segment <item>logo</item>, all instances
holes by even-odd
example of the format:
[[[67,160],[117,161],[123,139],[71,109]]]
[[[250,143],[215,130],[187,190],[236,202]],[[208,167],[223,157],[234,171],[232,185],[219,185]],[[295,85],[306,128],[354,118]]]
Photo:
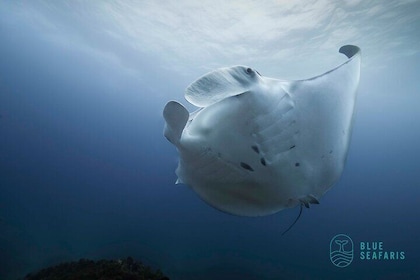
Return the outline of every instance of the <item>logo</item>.
[[[354,252],[354,245],[352,239],[348,236],[344,234],[337,234],[331,239],[330,244],[330,259],[333,264],[338,267],[342,268],[346,267],[351,264],[353,260]]]
[[[353,242],[353,241],[348,235],[342,234],[337,234],[330,240],[330,261],[336,266],[342,268],[349,266],[353,261],[356,253],[356,259],[358,258],[362,262],[375,262],[386,261],[384,262],[402,261],[406,259],[405,251],[392,248],[390,250],[385,246],[385,242],[381,240],[365,240]],[[354,246],[356,243],[356,249]]]

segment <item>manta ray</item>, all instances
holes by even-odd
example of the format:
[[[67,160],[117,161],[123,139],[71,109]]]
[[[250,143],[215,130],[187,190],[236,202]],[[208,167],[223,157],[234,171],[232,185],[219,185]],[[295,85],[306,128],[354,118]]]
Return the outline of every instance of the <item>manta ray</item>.
[[[267,78],[251,67],[239,66],[218,69],[202,76],[187,87],[185,94],[186,101],[200,108],[190,114],[185,107],[176,101],[169,101],[163,111],[165,122],[164,135],[179,151],[179,164],[176,170],[178,178],[177,183],[187,184],[206,202],[217,209],[231,214],[243,216],[262,216],[272,214],[284,209],[302,205],[307,207],[311,204],[318,204],[321,197],[336,183],[343,171],[350,142],[357,88],[359,81],[361,56],[359,46],[345,45],[338,50],[349,59],[339,66],[318,76],[309,79],[292,81]]]

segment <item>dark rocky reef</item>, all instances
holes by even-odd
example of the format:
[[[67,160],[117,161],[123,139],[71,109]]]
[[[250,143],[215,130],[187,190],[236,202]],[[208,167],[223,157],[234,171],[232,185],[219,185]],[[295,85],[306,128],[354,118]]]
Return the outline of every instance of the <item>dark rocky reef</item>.
[[[74,262],[63,263],[58,265],[43,269],[36,273],[29,274],[23,279],[28,280],[170,280],[159,270],[155,271],[151,268],[129,257],[121,260],[102,260],[96,261],[84,259]]]

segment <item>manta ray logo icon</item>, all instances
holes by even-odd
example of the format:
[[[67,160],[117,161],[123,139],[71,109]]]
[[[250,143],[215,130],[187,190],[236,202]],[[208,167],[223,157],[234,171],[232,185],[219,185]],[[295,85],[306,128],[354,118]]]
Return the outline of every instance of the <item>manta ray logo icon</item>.
[[[352,239],[348,236],[344,234],[337,234],[331,239],[330,244],[330,259],[332,263],[336,266],[341,268],[346,267],[351,264],[353,260],[354,252],[354,245]]]

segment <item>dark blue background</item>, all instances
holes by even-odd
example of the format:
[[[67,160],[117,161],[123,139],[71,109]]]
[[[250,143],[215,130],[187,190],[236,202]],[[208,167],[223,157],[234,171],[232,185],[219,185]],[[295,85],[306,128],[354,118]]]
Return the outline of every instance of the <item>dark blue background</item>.
[[[380,68],[363,65],[352,142],[345,171],[341,179],[321,200],[321,204],[304,211],[300,220],[286,236],[280,236],[298,214],[298,208],[261,218],[244,218],[224,214],[208,206],[184,185],[174,185],[177,156],[175,148],[162,137],[163,122],[161,111],[168,100],[181,98],[183,90],[192,80],[170,69],[159,66],[160,56],[142,56],[126,63],[136,65],[140,78],[128,70],[123,72],[119,61],[107,60],[90,52],[52,42],[40,29],[3,10],[0,27],[0,279],[15,279],[45,266],[79,258],[122,258],[130,255],[161,269],[173,279],[324,279],[328,277],[340,279],[396,279],[420,277],[420,225],[418,215],[420,200],[420,140],[419,81],[419,52],[403,57],[390,58]],[[329,259],[329,241],[338,233],[348,234],[356,244],[356,259],[349,267],[340,269],[333,266]],[[385,251],[405,251],[406,260],[398,261],[362,261],[357,258],[357,246],[359,241],[383,241]],[[413,36],[418,47],[418,34]]]

